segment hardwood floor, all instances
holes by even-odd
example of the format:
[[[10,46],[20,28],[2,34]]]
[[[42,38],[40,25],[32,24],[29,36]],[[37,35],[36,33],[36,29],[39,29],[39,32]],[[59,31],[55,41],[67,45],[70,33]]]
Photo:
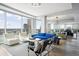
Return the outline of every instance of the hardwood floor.
[[[50,51],[48,55],[51,56],[64,56],[64,51],[62,49],[58,48],[55,48],[51,51]]]
[[[64,46],[59,47],[55,46],[55,48],[49,52],[49,56],[79,56],[79,37],[76,38],[78,39],[70,39],[70,38],[65,41],[66,42]],[[78,34],[78,36],[79,36],[79,35]]]

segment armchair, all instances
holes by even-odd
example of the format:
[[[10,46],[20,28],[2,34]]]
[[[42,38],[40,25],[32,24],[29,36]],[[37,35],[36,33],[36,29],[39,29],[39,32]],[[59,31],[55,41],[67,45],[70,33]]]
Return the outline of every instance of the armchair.
[[[29,38],[27,34],[25,33],[27,32],[21,32],[23,33],[19,33],[19,37],[20,41],[25,42],[29,40]]]

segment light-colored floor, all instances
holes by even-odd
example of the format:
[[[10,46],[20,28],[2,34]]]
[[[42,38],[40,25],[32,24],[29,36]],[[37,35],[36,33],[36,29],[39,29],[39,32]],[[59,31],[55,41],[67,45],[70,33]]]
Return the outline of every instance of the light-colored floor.
[[[77,37],[77,39],[72,39],[66,40],[66,44],[62,47],[64,48],[56,47],[52,50],[49,52],[49,56],[79,56],[79,37]],[[27,46],[28,48],[28,43],[22,43],[17,45],[11,46],[10,46],[2,44],[0,46],[0,56],[28,56],[28,51],[27,53],[28,49]],[[34,52],[30,51],[29,55],[32,56],[36,56]],[[79,36],[79,34],[77,35]]]
[[[13,56],[28,56],[28,50],[27,46],[28,48],[28,43],[20,43],[22,44],[13,45],[15,46],[10,46],[2,44],[1,46],[9,52],[7,53],[9,53]],[[34,51],[33,53],[30,49],[29,55],[31,56],[35,56]]]
[[[11,55],[6,49],[1,46],[0,47],[0,56],[11,56]]]
[[[72,39],[72,40],[67,42],[64,48],[65,52],[63,53],[67,56],[79,56],[79,37],[76,41],[76,39]]]
[[[66,42],[63,48],[57,47],[48,54],[51,56],[79,56],[79,34],[78,32],[77,39],[71,39],[71,38],[66,40]]]

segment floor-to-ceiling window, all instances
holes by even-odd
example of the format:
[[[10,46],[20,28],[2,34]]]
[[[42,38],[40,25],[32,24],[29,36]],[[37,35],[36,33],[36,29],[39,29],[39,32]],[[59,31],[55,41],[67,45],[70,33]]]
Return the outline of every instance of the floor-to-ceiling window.
[[[29,34],[29,22],[28,21],[30,18],[26,16],[24,16],[17,14],[5,11],[1,10],[0,11],[0,43],[4,42],[4,39],[3,38],[6,33],[14,33],[19,34],[21,32],[27,32],[25,33]],[[37,26],[40,25],[39,23]],[[32,25],[31,24],[31,26],[32,26]],[[39,28],[38,27],[38,29],[39,29]]]
[[[16,33],[17,32],[21,32],[21,16],[15,15],[16,14],[7,13],[6,16],[6,32],[11,32]]]
[[[29,28],[28,23],[28,17],[24,16],[16,15],[18,14],[11,13],[4,11],[0,10],[0,44],[3,40],[2,35],[4,35],[6,33],[17,33],[24,32],[29,33],[28,28]],[[29,17],[29,19],[30,19],[30,18]]]
[[[4,32],[4,24],[5,26],[4,22],[5,24],[5,19],[4,14],[6,14],[2,11],[0,11],[0,34],[1,36]]]
[[[0,34],[4,33],[6,29],[7,34],[9,32],[15,32],[13,33],[18,32],[22,32],[20,31],[24,32],[28,32],[28,17],[21,16],[11,13],[6,12],[4,11],[0,11]]]
[[[24,32],[28,33],[28,18],[26,17],[22,17],[22,24],[21,22],[22,26],[22,32]]]
[[[49,31],[54,32],[54,24],[50,24],[50,28],[51,30]]]
[[[65,24],[59,24],[59,32],[64,32],[65,28]]]
[[[41,28],[42,24],[41,25],[41,20],[36,20],[36,32],[41,32]]]
[[[5,28],[5,12],[0,10],[0,43],[4,42],[3,41],[3,35]]]

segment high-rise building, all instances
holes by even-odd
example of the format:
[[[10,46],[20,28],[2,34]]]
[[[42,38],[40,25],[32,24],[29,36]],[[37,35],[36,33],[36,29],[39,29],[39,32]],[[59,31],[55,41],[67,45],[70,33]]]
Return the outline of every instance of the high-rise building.
[[[23,32],[28,32],[28,24],[24,24],[23,27]]]

